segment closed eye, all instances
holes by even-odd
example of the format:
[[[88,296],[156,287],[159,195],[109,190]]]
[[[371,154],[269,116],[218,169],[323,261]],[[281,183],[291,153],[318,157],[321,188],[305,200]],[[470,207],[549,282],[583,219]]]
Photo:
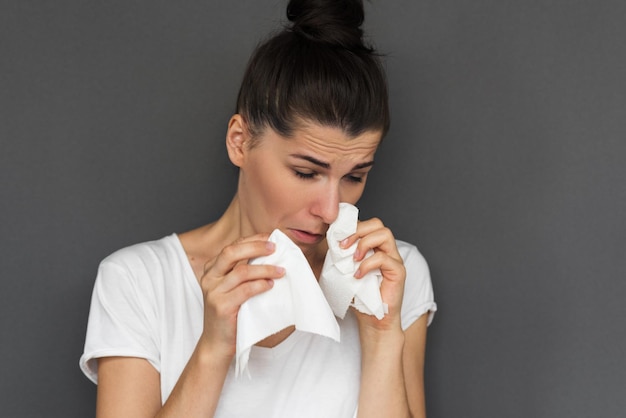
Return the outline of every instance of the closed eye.
[[[344,177],[347,181],[355,183],[362,183],[363,181],[363,176],[349,175],[348,175]]]
[[[307,172],[307,173],[296,170],[294,170],[294,174],[298,177],[304,179],[312,179],[317,174],[314,172]]]

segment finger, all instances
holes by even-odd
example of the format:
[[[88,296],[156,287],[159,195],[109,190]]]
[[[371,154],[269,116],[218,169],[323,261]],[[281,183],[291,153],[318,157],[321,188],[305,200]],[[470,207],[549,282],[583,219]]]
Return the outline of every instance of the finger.
[[[232,296],[232,302],[240,306],[248,300],[253,297],[257,295],[265,292],[271,289],[274,285],[274,280],[270,279],[258,279],[254,280],[249,280],[241,284],[235,288],[228,294]]]
[[[385,227],[385,226],[381,219],[377,218],[373,218],[358,222],[357,226],[357,230],[355,234],[362,236],[366,235],[374,231]]]
[[[270,234],[264,233],[260,233],[262,234],[257,234],[250,236],[245,237],[241,237],[231,243],[229,246],[235,246],[239,244],[247,242],[260,241],[267,241]],[[207,261],[204,265],[204,275],[212,267],[213,267],[216,262],[217,258],[221,255],[221,251],[217,257]]]
[[[274,252],[275,248],[275,244],[266,240],[254,239],[250,238],[238,241],[223,248],[219,255],[214,259],[212,263],[205,265],[205,274],[211,269],[216,276],[223,276],[233,269],[237,264],[246,263],[249,259],[268,255]]]
[[[401,308],[404,291],[406,272],[404,264],[386,255],[382,252],[377,252],[372,256],[367,258],[360,264],[358,272],[359,278],[375,269],[380,269],[383,279],[380,285],[380,294],[383,301],[388,305],[389,313],[399,314]]]
[[[357,224],[357,229],[355,233],[341,241],[340,245],[343,248],[347,248],[354,244],[358,240],[362,237],[376,230],[384,227],[384,225],[379,218],[374,218],[364,221],[359,221]]]
[[[406,274],[404,264],[400,261],[393,258],[382,252],[376,252],[372,255],[364,259],[360,264],[354,276],[356,278],[361,278],[368,273],[377,269],[379,269],[385,279],[393,281],[402,281]]]
[[[253,296],[270,290],[274,285],[274,280],[265,278],[248,280],[227,292],[215,291],[211,292],[206,295],[205,307],[209,307],[214,312],[216,317],[230,317],[237,314],[242,304]]]
[[[370,250],[381,251],[398,260],[402,259],[401,258],[398,251],[395,239],[391,231],[388,228],[384,227],[383,228],[376,230],[360,239],[357,246],[354,256],[355,261],[361,261]]]
[[[261,265],[239,264],[232,271],[228,273],[218,286],[218,290],[225,293],[229,292],[245,283],[264,279],[268,280],[277,279],[283,277],[285,273],[285,269],[283,267],[271,265]]]
[[[358,240],[358,244],[354,254],[355,261],[361,261],[370,250],[385,252],[397,260],[402,260],[398,251],[395,239],[391,230],[384,225],[380,219],[376,218],[372,218],[358,223],[356,232],[346,240],[342,241],[342,246],[346,248]]]
[[[206,305],[212,307],[218,314],[218,316],[226,316],[236,313],[242,303],[254,294],[260,293],[270,289],[274,283],[274,279],[279,279],[285,275],[285,269],[281,267],[269,265],[249,265],[245,264],[237,267],[232,271],[222,280],[214,280],[209,283],[209,288],[205,294],[206,301]],[[241,287],[243,290],[237,290]]]

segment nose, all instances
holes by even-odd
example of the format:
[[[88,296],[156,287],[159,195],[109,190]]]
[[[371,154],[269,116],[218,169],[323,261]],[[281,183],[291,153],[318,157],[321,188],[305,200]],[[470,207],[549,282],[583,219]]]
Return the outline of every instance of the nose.
[[[340,195],[338,184],[334,184],[331,182],[321,189],[315,199],[311,211],[314,215],[322,219],[324,223],[329,224],[336,220],[339,211]]]

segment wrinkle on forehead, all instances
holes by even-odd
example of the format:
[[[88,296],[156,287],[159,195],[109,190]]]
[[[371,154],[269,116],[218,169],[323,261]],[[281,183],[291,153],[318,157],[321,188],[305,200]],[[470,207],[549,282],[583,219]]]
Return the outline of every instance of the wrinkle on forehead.
[[[351,154],[371,154],[376,150],[380,142],[381,134],[377,131],[368,131],[356,136],[349,136],[339,128],[307,124],[298,129],[294,134],[291,139],[324,154],[329,153],[335,154],[339,153],[343,154],[347,157]]]

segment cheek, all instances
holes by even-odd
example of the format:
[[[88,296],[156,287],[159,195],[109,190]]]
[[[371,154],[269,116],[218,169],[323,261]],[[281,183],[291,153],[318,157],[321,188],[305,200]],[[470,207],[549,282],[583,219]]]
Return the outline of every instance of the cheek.
[[[247,173],[247,178],[248,188],[256,203],[263,206],[265,210],[275,215],[287,211],[302,202],[303,196],[301,186],[290,172],[277,164],[254,164]]]

